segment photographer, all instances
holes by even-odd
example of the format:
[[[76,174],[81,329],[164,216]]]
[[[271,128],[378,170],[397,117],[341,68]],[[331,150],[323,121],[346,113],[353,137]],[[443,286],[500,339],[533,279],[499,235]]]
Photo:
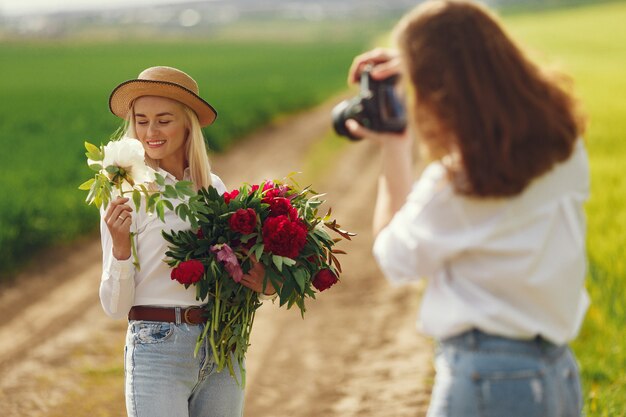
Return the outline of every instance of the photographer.
[[[409,126],[404,134],[373,131],[350,119],[344,125],[352,136],[375,141],[381,147],[382,169],[374,218],[374,255],[387,278],[396,283],[428,279],[420,314],[421,330],[437,339],[436,376],[428,417],[521,416],[579,417],[582,407],[579,374],[574,356],[566,344],[577,336],[589,302],[584,286],[586,266],[584,204],[589,188],[587,156],[581,136],[584,124],[576,102],[557,77],[534,64],[507,35],[499,22],[487,9],[473,2],[430,0],[420,5],[398,23],[393,33],[398,50],[377,49],[356,57],[349,74],[349,82],[356,82],[366,66],[374,65],[370,75],[378,81],[399,73],[406,97]],[[413,184],[411,150],[414,140],[427,164],[418,181]]]

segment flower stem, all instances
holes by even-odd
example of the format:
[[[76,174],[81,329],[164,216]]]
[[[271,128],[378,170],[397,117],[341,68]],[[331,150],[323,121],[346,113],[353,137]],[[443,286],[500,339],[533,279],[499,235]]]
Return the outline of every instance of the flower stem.
[[[137,270],[138,271],[140,271],[140,264],[138,258],[137,252],[136,251],[136,247],[134,239],[135,233],[131,231],[130,236],[131,251],[133,258],[133,264]],[[124,193],[122,189],[122,184],[120,181],[117,185],[117,189],[120,195],[120,197],[123,197]]]
[[[138,272],[139,270],[140,272],[140,264],[138,258],[135,241],[134,237],[136,236],[136,232],[131,232],[130,235],[131,250],[133,258],[133,264]]]
[[[209,337],[209,341],[212,349],[215,361],[219,366],[219,357],[217,347],[215,341],[215,336],[217,333],[217,320],[219,313],[219,294],[220,290],[219,285],[219,281],[216,281],[215,301],[213,307],[213,311],[211,323],[211,333]]]

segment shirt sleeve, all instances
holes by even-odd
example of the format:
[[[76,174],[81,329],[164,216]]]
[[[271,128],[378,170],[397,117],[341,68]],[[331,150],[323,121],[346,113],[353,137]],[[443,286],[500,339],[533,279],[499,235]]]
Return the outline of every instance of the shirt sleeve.
[[[403,283],[433,276],[451,256],[460,251],[465,245],[463,218],[458,209],[453,191],[445,178],[445,169],[440,165],[428,167],[420,179],[414,185],[403,207],[396,213],[391,221],[379,234],[374,243],[373,254],[383,273],[393,283]]]
[[[220,195],[221,195],[225,193],[226,191],[226,187],[221,178],[216,175],[212,173],[211,174],[213,188],[214,186]]]
[[[126,260],[118,260],[113,256],[112,249],[112,240],[108,229],[104,220],[101,218],[101,236],[103,255],[103,268],[99,292],[101,304],[106,314],[115,319],[126,318],[128,313],[134,302],[135,283],[134,280],[135,268],[132,262],[132,255]]]

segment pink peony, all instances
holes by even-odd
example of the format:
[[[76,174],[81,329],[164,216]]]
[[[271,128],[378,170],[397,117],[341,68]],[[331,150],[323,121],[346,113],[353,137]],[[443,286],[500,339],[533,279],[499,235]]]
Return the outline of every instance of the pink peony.
[[[219,245],[214,245],[210,248],[211,252],[215,253],[218,261],[222,262],[224,265],[224,267],[233,280],[238,283],[242,280],[244,274],[235,254],[232,249],[228,244],[217,244]]]

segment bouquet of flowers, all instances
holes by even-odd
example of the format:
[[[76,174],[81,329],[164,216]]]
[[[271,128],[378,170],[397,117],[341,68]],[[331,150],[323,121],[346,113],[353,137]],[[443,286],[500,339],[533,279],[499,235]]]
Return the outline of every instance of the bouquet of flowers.
[[[247,185],[221,195],[212,187],[200,190],[198,194],[176,208],[179,217],[190,220],[193,230],[163,233],[170,246],[167,263],[172,267],[171,278],[188,287],[195,286],[197,300],[206,300],[207,324],[196,345],[196,352],[207,337],[220,372],[226,366],[235,379],[233,359],[240,363],[241,381],[245,385],[244,359],[256,310],[261,304],[257,293],[240,284],[242,278],[258,261],[265,267],[264,288],[270,283],[277,292],[281,306],[286,305],[289,310],[295,304],[304,316],[306,298],[315,298],[316,292],[328,289],[338,281],[341,267],[335,255],[346,253],[333,246],[343,238],[349,240],[354,234],[341,230],[336,221],[330,219],[331,211],[320,217],[318,210],[323,201],[321,196],[307,187],[300,190],[294,180],[289,183],[268,181],[259,185]],[[341,237],[331,238],[326,230],[336,232]]]
[[[142,144],[136,139],[123,137],[112,141],[105,145],[97,146],[85,141],[86,154],[89,167],[97,173],[78,188],[89,192],[85,202],[100,209],[107,206],[114,197],[131,194],[136,210],[140,209],[142,200],[145,201],[145,208],[147,212],[155,212],[163,222],[165,209],[174,210],[173,204],[166,198],[180,198],[197,195],[190,181],[178,181],[175,186],[165,184],[164,177],[145,164],[145,151]],[[135,266],[139,269],[139,264],[134,243],[134,233],[131,233],[131,247]],[[164,187],[163,191],[156,186]]]

